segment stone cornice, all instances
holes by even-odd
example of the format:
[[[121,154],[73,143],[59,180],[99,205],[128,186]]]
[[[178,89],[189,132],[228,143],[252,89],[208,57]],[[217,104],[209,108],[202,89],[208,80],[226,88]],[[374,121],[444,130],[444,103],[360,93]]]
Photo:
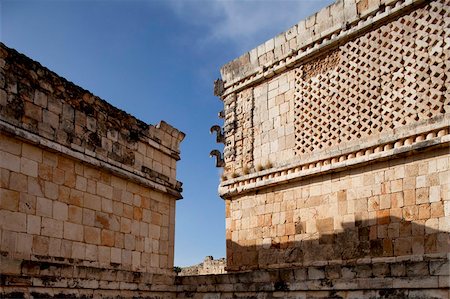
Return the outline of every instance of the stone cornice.
[[[370,140],[358,140],[358,145],[349,146],[335,150],[322,153],[300,161],[289,163],[286,165],[257,172],[221,182],[219,189],[219,194],[222,198],[227,199],[234,196],[293,182],[303,180],[315,176],[341,171],[345,169],[366,165],[402,156],[406,156],[418,151],[424,151],[432,148],[449,146],[450,142],[449,128],[450,124],[450,114],[445,115],[434,119],[430,119],[427,123],[415,128],[406,127],[388,136]]]
[[[135,182],[149,188],[171,195],[177,199],[181,199],[181,183],[179,182],[172,184],[165,180],[154,177],[149,177],[143,172],[139,171],[132,167],[118,162],[112,159],[103,157],[98,155],[94,152],[80,147],[70,148],[48,139],[10,124],[0,117],[0,131],[14,136],[35,145],[70,157],[93,166],[101,168],[121,177]]]
[[[273,77],[287,70],[293,68],[302,62],[306,62],[318,54],[338,46],[347,41],[389,21],[395,18],[419,7],[433,0],[393,0],[386,1],[388,4],[377,6],[375,9],[366,11],[331,27],[315,35],[306,41],[302,41],[297,48],[291,49],[291,51],[280,58],[262,65],[253,64],[249,61],[244,62],[234,61],[229,63],[222,68],[222,74],[225,90],[221,97],[223,99],[229,95],[238,92],[255,84]],[[240,69],[246,69],[242,74],[234,76],[231,80],[227,79],[226,71],[225,69],[234,63],[238,64]],[[250,56],[253,50],[246,54]],[[244,58],[242,57],[237,60]]]

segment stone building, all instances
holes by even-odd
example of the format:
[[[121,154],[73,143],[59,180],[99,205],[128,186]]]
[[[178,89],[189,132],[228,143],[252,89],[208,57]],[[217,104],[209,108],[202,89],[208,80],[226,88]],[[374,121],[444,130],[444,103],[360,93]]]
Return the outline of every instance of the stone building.
[[[48,297],[118,295],[129,296],[173,290],[173,271],[175,204],[181,197],[181,183],[176,180],[176,162],[179,158],[179,145],[185,135],[162,121],[156,126],[146,124],[127,114],[4,45],[0,44],[0,272],[0,294],[11,297],[34,296]],[[132,295],[125,293],[137,289],[143,293],[134,291]]]
[[[178,275],[183,276],[203,275],[212,274],[221,274],[226,273],[225,269],[226,265],[226,261],[225,258],[215,259],[211,256],[206,256],[203,262],[199,264],[187,267],[183,267]]]
[[[221,71],[225,86],[221,96],[225,107],[225,179],[220,186],[220,195],[226,200],[227,212],[228,270],[292,266],[335,260],[422,255],[449,252],[448,234],[450,222],[449,205],[449,179],[448,130],[450,110],[449,16],[449,1],[359,1],[339,1],[223,67]]]
[[[210,152],[225,171],[218,190],[226,204],[227,274],[175,276],[173,270],[173,237],[175,201],[180,198],[181,185],[176,179],[176,162],[179,158],[179,144],[185,135],[163,122],[156,126],[144,124],[5,46],[0,46],[0,291],[1,297],[212,298],[449,298],[450,276],[450,178],[449,128],[450,120],[450,0],[337,0],[336,2],[226,65],[221,69],[222,79],[215,82],[215,93],[224,101],[224,125],[211,128],[225,145],[223,156],[219,151]]]
[[[347,288],[364,289],[376,285],[385,288],[426,288],[440,290],[433,293],[439,298],[448,298],[450,241],[449,153],[450,93],[450,2],[446,0],[428,1],[367,0],[351,1],[336,2],[224,66],[221,70],[222,79],[215,82],[215,93],[224,102],[224,124],[221,138],[225,144],[222,162],[224,172],[219,191],[226,204],[227,271],[278,269],[307,269],[301,280],[327,279],[331,289]],[[296,278],[290,281],[301,292],[311,287]],[[437,273],[429,261],[441,265]]]

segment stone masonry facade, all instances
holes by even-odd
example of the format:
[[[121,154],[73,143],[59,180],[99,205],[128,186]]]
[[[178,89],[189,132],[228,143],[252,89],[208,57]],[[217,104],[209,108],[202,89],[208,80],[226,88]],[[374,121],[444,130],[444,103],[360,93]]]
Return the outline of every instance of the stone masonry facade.
[[[273,166],[292,166],[300,161],[307,162],[323,157],[337,156],[366,142],[368,147],[374,147],[380,139],[397,131],[402,138],[406,137],[411,126],[416,127],[449,113],[450,105],[447,88],[448,56],[448,24],[449,20],[448,3],[444,1],[378,1],[338,1],[283,33],[226,65],[221,70],[225,88],[221,97],[224,102],[225,164],[225,178],[231,178]]]
[[[178,275],[183,276],[203,275],[212,274],[221,274],[226,273],[225,269],[226,265],[226,261],[225,258],[215,259],[211,256],[206,256],[203,262],[199,264],[187,267],[183,267]]]
[[[185,135],[162,121],[158,126],[148,125],[125,113],[13,50],[1,44],[0,49],[0,189],[0,271],[1,277],[0,294],[15,296],[92,296],[101,288],[106,295],[110,289],[117,295],[123,290],[139,289],[152,295],[159,285],[173,285],[175,203],[181,196],[181,183],[176,180],[176,162],[179,158],[179,144]],[[169,286],[164,291],[171,291]]]
[[[173,261],[175,202],[181,197],[181,183],[176,180],[176,163],[184,134],[164,122],[154,126],[143,123],[2,44],[0,50],[0,295],[6,298],[64,297],[69,298],[307,298],[450,298],[450,133],[450,0],[338,0],[284,32],[224,66],[213,90],[224,103],[223,126],[213,126],[210,132],[217,132],[217,142],[224,142],[224,152],[213,150],[217,166],[225,168],[218,191],[226,205],[227,272],[222,274],[174,276]]]
[[[247,61],[242,63],[242,57],[222,69],[225,85],[223,97],[225,108],[225,179],[220,186],[220,192],[226,203],[228,253],[227,260],[229,270],[276,267],[319,261],[448,252],[448,236],[450,217],[448,213],[449,159],[448,153],[449,95],[448,23],[450,19],[449,2],[443,1],[398,2],[392,7],[381,5],[369,15],[370,27],[361,20],[354,27],[344,28],[305,50],[312,52],[307,58],[306,53],[299,51],[297,60],[289,66],[272,57],[277,50],[275,43],[282,35],[257,48],[258,60],[252,61],[252,50]],[[310,18],[294,27],[301,33],[303,26],[320,26],[322,13],[326,16],[339,4],[346,6],[347,2],[340,1],[314,16],[315,24]],[[264,73],[261,80],[245,66],[259,64]],[[354,9],[361,11],[368,8],[361,0]],[[328,42],[328,47],[314,54],[313,50]],[[350,36],[341,33],[361,29]],[[270,53],[272,60],[266,61]]]
[[[279,286],[286,296],[348,297],[352,298],[389,296],[400,297],[449,298],[450,268],[448,257],[450,253],[450,157],[449,153],[450,95],[450,2],[446,0],[427,1],[367,0],[336,2],[221,68],[222,79],[215,82],[215,93],[224,102],[223,150],[224,172],[218,191],[226,203],[227,270],[229,274],[252,270],[254,280],[268,281],[271,274],[279,280]],[[440,274],[434,275],[430,262],[442,265]],[[397,272],[398,266],[406,271]]]

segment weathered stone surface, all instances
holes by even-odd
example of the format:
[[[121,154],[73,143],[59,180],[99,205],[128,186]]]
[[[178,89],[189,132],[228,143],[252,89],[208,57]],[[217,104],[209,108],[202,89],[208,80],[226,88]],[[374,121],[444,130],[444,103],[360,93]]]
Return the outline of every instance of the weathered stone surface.
[[[227,274],[177,277],[175,283],[173,273],[174,219],[175,199],[180,196],[181,184],[175,179],[175,161],[179,159],[178,145],[185,135],[163,122],[156,127],[146,125],[8,48],[0,45],[0,268],[1,280],[0,293],[2,297],[243,298],[449,298],[448,249],[449,223],[448,184],[449,160],[449,127],[447,83],[449,76],[446,30],[449,24],[448,1],[348,0],[336,2],[222,68],[223,87],[218,93],[224,99],[225,173],[219,192],[226,198]]]
[[[321,265],[331,260],[353,260],[449,252],[442,241],[450,232],[445,222],[445,201],[441,196],[448,189],[447,183],[438,178],[448,173],[448,156],[450,115],[443,108],[445,81],[441,74],[449,72],[444,64],[433,62],[444,60],[444,45],[440,42],[448,17],[448,2],[434,1],[424,4],[412,0],[408,3],[396,1],[397,17],[379,1],[339,1],[250,52],[250,61],[246,54],[222,68],[224,91],[221,97],[224,103],[225,167],[219,193],[226,200],[227,262],[229,271],[279,267]],[[267,58],[281,43],[303,35],[309,30],[308,48],[299,50],[291,63],[281,58]],[[384,276],[390,271],[386,267],[356,273],[362,277],[373,275]],[[252,55],[264,68],[254,71],[249,67]],[[336,36],[317,45],[312,41],[321,39],[334,31]],[[431,90],[436,97],[422,97],[422,89]],[[429,56],[428,49],[435,45],[436,57]],[[430,38],[426,39],[425,27],[433,28]],[[346,20],[353,20],[344,26],[332,27]],[[324,43],[329,46],[325,51],[319,50]]]
[[[305,274],[305,268],[277,270],[256,270],[248,272],[221,274],[223,275],[178,276],[176,281],[178,296],[182,298],[190,298],[193,294],[195,298],[211,298],[207,296],[218,296],[222,298],[226,293],[231,297],[236,298],[252,296],[256,298],[297,298],[301,294],[300,298],[332,298],[338,294],[343,298],[380,298],[384,297],[393,298],[409,298],[414,295],[418,298],[448,298],[448,291],[437,286],[438,276],[421,276],[417,279],[404,277],[398,278],[394,275],[390,275],[389,271],[383,271],[383,276],[371,277],[356,277],[348,278],[339,275],[346,272],[359,273],[368,269],[396,269],[409,267],[416,268],[422,268],[424,263],[432,267],[434,261],[413,261],[409,260],[399,261],[392,259],[379,260],[379,262],[355,265],[351,263],[344,266],[337,264],[332,267],[308,267],[307,271],[312,274],[307,276],[303,273],[299,276],[291,274],[300,271]],[[324,278],[329,275],[331,271],[335,272],[334,278]],[[444,258],[434,263],[444,263],[448,258]],[[424,279],[424,283],[420,283],[418,279]],[[413,282],[418,285],[412,287]]]
[[[123,297],[136,297],[143,291],[150,296],[174,298],[174,287],[170,280],[152,280],[152,272],[168,278],[173,276],[174,212],[176,199],[180,198],[181,184],[176,181],[175,168],[179,155],[179,144],[185,135],[162,121],[158,126],[147,125],[86,91],[76,86],[4,45],[0,43],[0,60],[2,64],[0,82],[0,111],[0,297],[75,297],[92,296],[92,290],[101,287],[124,291]],[[104,271],[123,271],[129,278],[111,283],[105,279]],[[158,232],[158,236],[149,232],[149,222]],[[151,170],[147,173],[140,172],[143,166]],[[149,240],[147,246],[143,246],[145,238]],[[73,288],[73,293],[66,292]],[[125,232],[127,244],[125,248]]]
[[[174,174],[174,164],[171,160],[179,160],[179,144],[184,137],[183,133],[163,122],[156,126],[148,125],[121,111],[83,89],[69,82],[2,44],[3,53],[2,58],[5,63],[6,74],[5,79],[6,83],[16,84],[20,80],[26,83],[26,87],[13,93],[14,89],[1,89],[6,99],[0,107],[0,112],[4,121],[74,151],[99,158],[103,161],[128,171],[123,165],[130,167],[147,179],[157,182],[171,189],[175,195],[180,190]],[[41,162],[39,158],[39,151],[42,157],[42,151],[25,144],[20,164],[13,163],[17,157],[9,157],[7,153],[2,153],[2,167],[11,168],[20,166],[22,173],[33,177],[37,176],[37,163]],[[153,171],[149,174],[141,171],[143,166]],[[154,148],[163,154],[159,155],[151,155]],[[28,147],[38,153],[27,152]],[[162,165],[159,170],[155,169],[156,164]],[[40,69],[36,74],[32,69]],[[42,87],[42,82],[46,82],[46,87]],[[71,151],[65,150],[66,155]],[[28,90],[32,93],[30,97]]]
[[[217,274],[221,274],[226,273],[225,269],[226,265],[226,261],[224,258],[215,260],[212,256],[207,256],[202,263],[193,266],[187,267],[183,267],[178,275],[187,276],[198,275]]]

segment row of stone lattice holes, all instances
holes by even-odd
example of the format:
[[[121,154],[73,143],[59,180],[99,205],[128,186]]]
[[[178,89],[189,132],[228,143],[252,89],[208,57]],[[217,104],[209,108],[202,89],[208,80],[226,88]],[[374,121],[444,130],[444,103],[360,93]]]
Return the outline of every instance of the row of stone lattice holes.
[[[341,143],[392,129],[441,114],[450,112],[449,92],[446,88],[450,74],[449,44],[444,42],[449,33],[450,11],[446,0],[441,0],[430,4],[345,44],[334,52],[298,68],[296,72],[295,110],[296,116],[296,153],[300,154],[322,149]]]

